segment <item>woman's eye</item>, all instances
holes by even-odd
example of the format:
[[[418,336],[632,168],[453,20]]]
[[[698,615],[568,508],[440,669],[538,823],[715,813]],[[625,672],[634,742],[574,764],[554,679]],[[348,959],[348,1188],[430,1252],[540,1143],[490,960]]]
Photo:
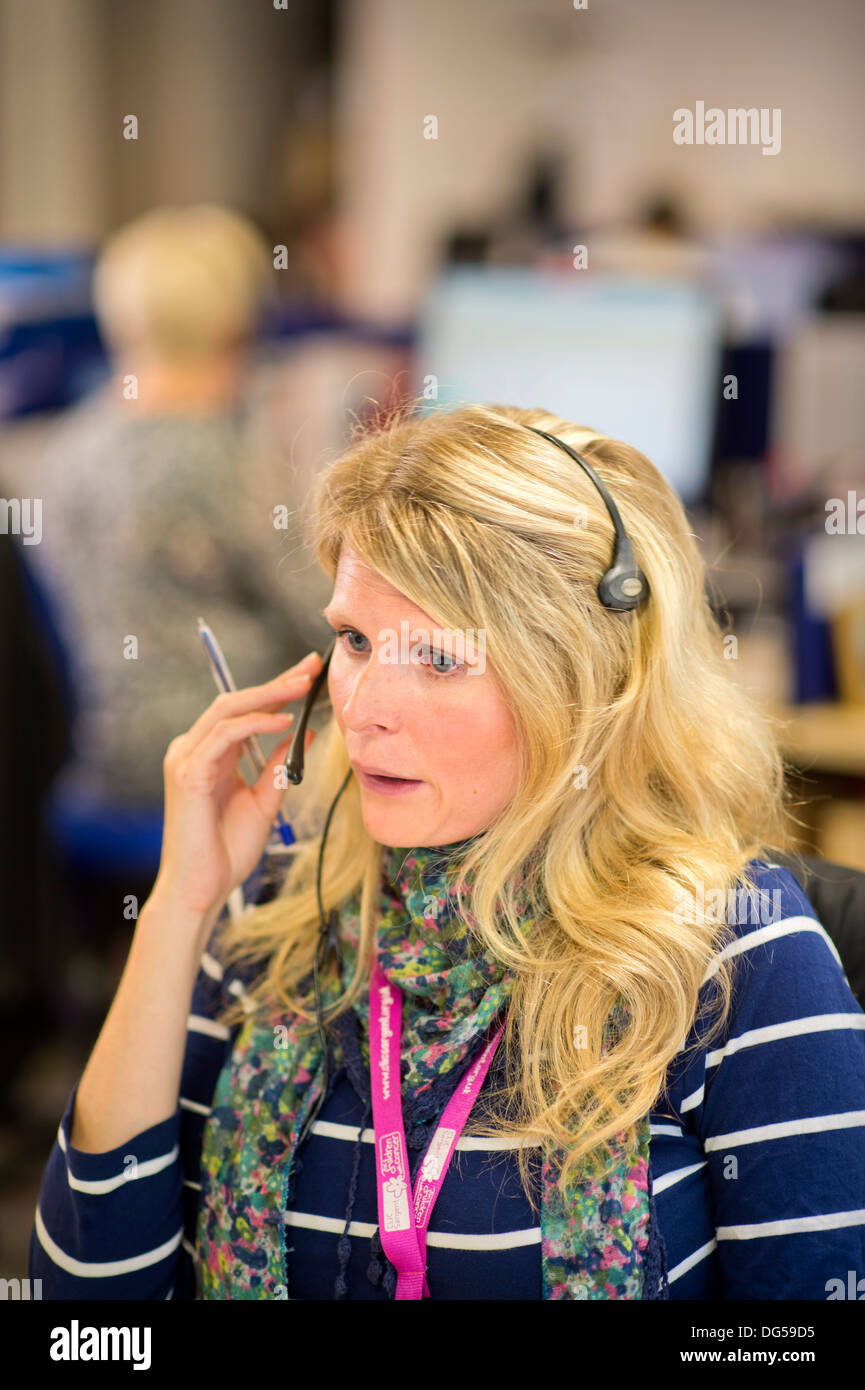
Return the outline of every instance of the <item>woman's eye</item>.
[[[424,645],[420,652],[420,666],[426,666],[438,676],[450,676],[455,671],[463,670],[463,663],[457,660],[447,652],[439,652],[435,646]]]
[[[438,674],[447,675],[461,668],[462,664],[453,657],[446,653],[438,650],[425,647],[422,654],[423,658],[422,664],[427,665]]]
[[[412,652],[412,657],[436,674],[446,676],[462,669],[464,664],[446,652],[425,645],[418,651],[415,647]],[[367,654],[368,648],[361,645],[367,643],[367,639],[355,629],[343,628],[338,630],[337,637],[345,640],[344,644],[350,653],[357,655]],[[358,646],[354,643],[353,639],[358,639]]]
[[[361,634],[355,630],[348,628],[339,629],[338,636],[341,638],[345,636],[349,638],[354,637],[359,638],[361,642],[366,642],[367,639]],[[348,646],[348,650],[355,654],[362,654],[362,649],[353,645],[349,641]]]

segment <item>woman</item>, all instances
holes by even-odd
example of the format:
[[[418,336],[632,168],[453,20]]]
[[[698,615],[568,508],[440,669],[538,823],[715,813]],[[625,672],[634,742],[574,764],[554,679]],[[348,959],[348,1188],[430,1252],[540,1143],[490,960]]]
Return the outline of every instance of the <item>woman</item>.
[[[120,803],[160,811],[162,800],[161,763],[169,740],[194,720],[211,685],[196,633],[196,616],[205,613],[237,666],[257,682],[326,636],[322,623],[305,617],[303,598],[325,603],[326,593],[308,580],[312,566],[296,553],[298,485],[292,470],[273,467],[275,438],[267,416],[255,332],[274,294],[275,274],[268,246],[253,224],[226,207],[202,204],[151,209],[112,235],[100,252],[93,277],[96,314],[111,355],[111,377],[60,417],[36,472],[44,507],[43,543],[30,548],[38,575],[57,607],[61,633],[70,655],[80,707],[72,754],[52,795],[52,820],[62,841],[77,844],[92,818],[100,825]],[[290,534],[265,523],[276,504],[288,509]]]
[[[789,871],[771,864],[772,848],[786,845],[783,768],[766,723],[728,673],[721,632],[705,599],[705,570],[680,503],[654,467],[637,450],[537,410],[478,406],[394,422],[362,437],[319,480],[316,504],[318,558],[335,585],[325,615],[337,634],[327,677],[334,717],[314,746],[303,786],[284,805],[305,837],[280,884],[260,857],[285,784],[279,775],[289,740],[279,743],[254,789],[236,771],[241,740],[288,726],[280,706],[303,697],[322,662],[314,654],[279,680],[218,698],[165,756],[166,826],[160,874],[138,922],[127,967],[101,1037],[65,1112],[37,1211],[29,1273],[43,1279],[43,1296],[72,1297],[101,1278],[109,1297],[303,1298],[829,1298],[832,1278],[865,1266],[865,1022],[832,944]],[[230,921],[222,908],[235,884],[257,885],[260,905]],[[615,545],[611,510],[586,470],[561,444],[593,466],[625,529]],[[328,1048],[316,1026],[316,985]]]

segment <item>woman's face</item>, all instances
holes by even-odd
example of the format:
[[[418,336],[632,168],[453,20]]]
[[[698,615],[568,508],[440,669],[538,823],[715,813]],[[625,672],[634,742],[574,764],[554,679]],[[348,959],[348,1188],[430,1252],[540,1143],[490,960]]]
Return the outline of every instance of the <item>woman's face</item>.
[[[332,597],[323,613],[338,635],[327,676],[332,707],[361,791],[363,819],[368,832],[382,844],[395,847],[437,847],[463,840],[487,828],[515,794],[518,778],[518,752],[514,722],[485,659],[485,634],[467,633],[464,646],[458,636],[449,647],[436,637],[437,627],[431,618],[345,546],[340,557]],[[407,780],[399,783],[367,774],[366,768]]]

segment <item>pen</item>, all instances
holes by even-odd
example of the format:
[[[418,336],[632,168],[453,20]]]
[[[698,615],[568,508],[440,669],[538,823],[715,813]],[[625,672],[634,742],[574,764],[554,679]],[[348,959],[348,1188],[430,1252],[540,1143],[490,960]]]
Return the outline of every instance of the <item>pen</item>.
[[[210,627],[199,616],[198,628],[218,689],[222,692],[231,692],[237,689],[224,655]],[[244,750],[258,775],[265,769],[266,761],[256,737],[252,734],[243,744]],[[291,826],[285,819],[281,811],[277,811],[277,821],[278,831],[283,845],[295,844],[295,838]]]

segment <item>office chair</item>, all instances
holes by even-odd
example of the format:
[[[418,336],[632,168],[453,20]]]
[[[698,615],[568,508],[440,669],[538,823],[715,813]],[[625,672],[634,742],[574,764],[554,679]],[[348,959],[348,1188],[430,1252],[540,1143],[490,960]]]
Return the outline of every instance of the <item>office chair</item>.
[[[811,903],[821,923],[837,948],[852,991],[861,1005],[865,1008],[865,872],[826,860],[818,856],[801,854],[797,859],[787,854],[775,853],[772,860],[790,869]]]

